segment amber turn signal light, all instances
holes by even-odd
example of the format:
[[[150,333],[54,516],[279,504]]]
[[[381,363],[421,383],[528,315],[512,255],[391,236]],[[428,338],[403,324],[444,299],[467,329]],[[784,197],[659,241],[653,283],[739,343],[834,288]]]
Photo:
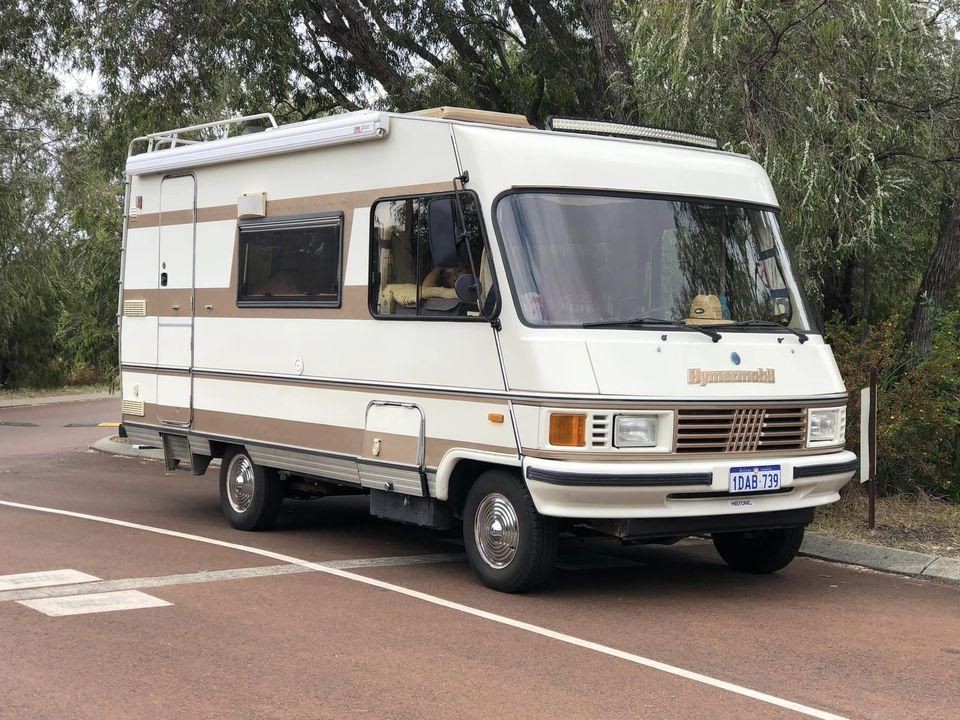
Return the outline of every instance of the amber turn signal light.
[[[579,447],[585,446],[586,424],[586,414],[553,413],[550,417],[549,436],[550,444],[556,446]]]

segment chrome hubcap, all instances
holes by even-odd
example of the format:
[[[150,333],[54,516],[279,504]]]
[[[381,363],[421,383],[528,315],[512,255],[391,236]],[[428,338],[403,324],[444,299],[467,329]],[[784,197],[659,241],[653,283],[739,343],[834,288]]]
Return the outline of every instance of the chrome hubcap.
[[[483,498],[478,506],[474,520],[474,531],[476,546],[483,560],[490,566],[497,569],[504,568],[512,562],[516,555],[519,539],[519,526],[517,514],[511,502],[504,496],[498,493],[493,493]]]
[[[244,455],[235,455],[228,468],[227,479],[227,494],[230,505],[236,513],[245,513],[251,505],[254,493],[255,481],[252,462]]]

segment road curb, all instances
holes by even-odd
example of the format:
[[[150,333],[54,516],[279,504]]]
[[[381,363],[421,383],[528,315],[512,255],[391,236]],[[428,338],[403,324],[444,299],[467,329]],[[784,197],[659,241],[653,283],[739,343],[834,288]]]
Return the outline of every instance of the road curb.
[[[114,439],[117,436],[109,436],[93,443],[89,447],[91,450],[117,456],[128,457],[151,460],[163,460],[163,453],[161,449],[157,448],[138,448],[128,444],[119,442]]]
[[[116,392],[110,393],[105,391],[98,393],[82,393],[30,398],[21,398],[5,400],[0,400],[0,409],[7,409],[40,406],[44,405],[74,403],[115,398],[119,400],[119,396]]]
[[[805,556],[907,576],[933,579],[952,584],[960,584],[960,559],[946,556],[941,556],[835,538],[808,532],[799,553]]]

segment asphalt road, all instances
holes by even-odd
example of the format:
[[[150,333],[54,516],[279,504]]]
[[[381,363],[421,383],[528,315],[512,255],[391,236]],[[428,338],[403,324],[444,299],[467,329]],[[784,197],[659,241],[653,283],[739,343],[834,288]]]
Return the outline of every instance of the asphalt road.
[[[361,498],[333,498],[311,503],[287,501],[278,530],[256,535],[231,530],[219,513],[215,469],[199,479],[186,472],[165,473],[161,463],[93,454],[85,446],[111,431],[89,425],[117,419],[117,400],[0,410],[0,718],[498,718],[951,718],[960,718],[960,588],[800,559],[776,576],[756,577],[729,572],[707,543],[627,549],[605,541],[565,541],[556,583],[537,594],[507,597],[475,583],[456,538],[371,519]]]

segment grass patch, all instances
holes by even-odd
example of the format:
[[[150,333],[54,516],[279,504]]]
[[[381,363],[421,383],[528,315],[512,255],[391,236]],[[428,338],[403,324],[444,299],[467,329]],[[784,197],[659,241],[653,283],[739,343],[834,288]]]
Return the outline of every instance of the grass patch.
[[[105,392],[109,391],[110,385],[106,383],[73,385],[50,388],[36,389],[0,389],[0,400],[15,400],[48,397],[63,395],[81,394]]]
[[[867,497],[866,488],[858,484],[849,487],[839,502],[818,510],[817,517],[810,527],[812,531],[841,538],[938,555],[960,557],[960,504],[938,500],[924,494],[895,496],[878,498],[876,512],[876,529],[867,529]]]

